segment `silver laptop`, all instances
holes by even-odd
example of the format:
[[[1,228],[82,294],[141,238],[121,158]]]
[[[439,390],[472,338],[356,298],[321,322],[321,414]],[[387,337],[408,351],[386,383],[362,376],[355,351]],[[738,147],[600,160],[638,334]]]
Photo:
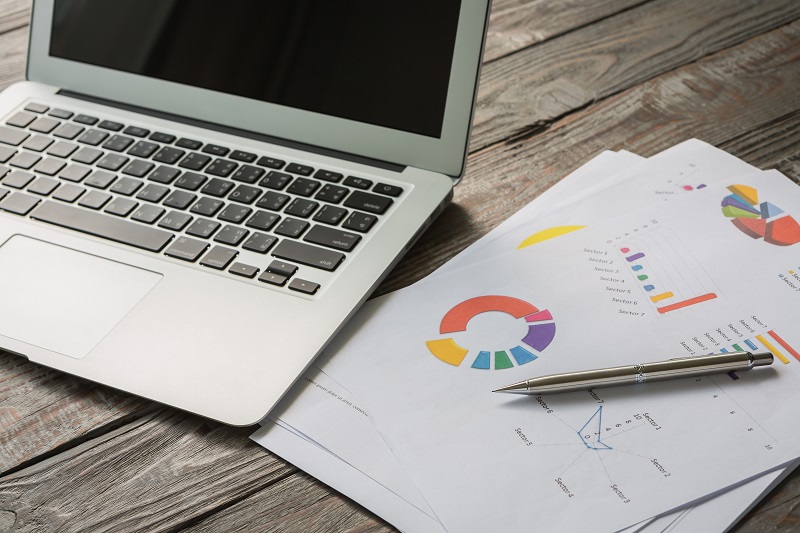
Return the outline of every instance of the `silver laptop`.
[[[453,186],[463,173],[489,6],[485,0],[391,3],[345,1],[75,0],[36,0],[33,8],[27,79],[0,93],[0,347],[41,364],[234,425],[254,424],[273,406],[451,198]]]

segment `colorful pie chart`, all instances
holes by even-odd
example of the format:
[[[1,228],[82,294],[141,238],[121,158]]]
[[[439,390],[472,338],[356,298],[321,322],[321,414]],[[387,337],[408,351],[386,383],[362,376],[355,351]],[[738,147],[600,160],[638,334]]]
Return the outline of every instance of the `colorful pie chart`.
[[[730,219],[733,225],[743,233],[754,239],[761,239],[771,244],[781,246],[789,246],[800,242],[800,224],[791,216],[775,205],[767,201],[759,202],[759,197],[757,189],[744,185],[732,185],[727,188],[732,193],[722,199],[721,206],[723,215]]]
[[[490,295],[472,298],[455,306],[446,313],[440,324],[440,335],[450,335],[465,331],[470,320],[480,314],[488,312],[501,312],[525,321],[527,328],[526,333],[519,343],[504,350],[468,349],[459,345],[452,336],[427,341],[426,345],[431,353],[440,360],[454,366],[461,366],[465,361],[469,362],[472,368],[488,370],[493,368],[499,370],[529,363],[538,357],[537,352],[543,351],[552,341],[555,335],[556,327],[551,314],[548,310],[540,310],[526,301],[506,296]],[[471,353],[477,353],[474,358],[466,358]]]

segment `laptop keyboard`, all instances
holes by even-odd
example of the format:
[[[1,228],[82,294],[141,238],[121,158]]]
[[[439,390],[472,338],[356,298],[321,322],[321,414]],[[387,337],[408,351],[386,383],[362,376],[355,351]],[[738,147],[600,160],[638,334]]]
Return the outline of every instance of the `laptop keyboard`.
[[[0,126],[0,210],[99,237],[219,271],[312,295],[321,288],[313,276],[314,270],[334,272],[403,193],[402,187],[234,148],[199,141],[38,104],[30,103]],[[241,251],[253,252],[264,260],[240,260]],[[313,268],[304,270],[306,279],[296,276],[299,264]]]

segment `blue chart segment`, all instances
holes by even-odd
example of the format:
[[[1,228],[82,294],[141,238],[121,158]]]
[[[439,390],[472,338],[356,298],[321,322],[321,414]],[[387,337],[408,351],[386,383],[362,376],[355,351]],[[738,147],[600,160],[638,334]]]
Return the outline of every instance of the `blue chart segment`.
[[[577,433],[586,447],[595,450],[611,450],[612,448],[601,441],[602,435],[602,412],[603,406],[600,406],[592,416]]]

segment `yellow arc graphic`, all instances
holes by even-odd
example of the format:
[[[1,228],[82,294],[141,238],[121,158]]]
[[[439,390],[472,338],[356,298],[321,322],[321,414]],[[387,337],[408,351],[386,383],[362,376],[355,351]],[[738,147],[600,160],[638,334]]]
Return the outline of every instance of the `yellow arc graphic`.
[[[573,225],[571,226],[559,226],[546,229],[538,232],[528,237],[519,245],[517,249],[521,249],[562,235],[585,228],[587,226]]]

